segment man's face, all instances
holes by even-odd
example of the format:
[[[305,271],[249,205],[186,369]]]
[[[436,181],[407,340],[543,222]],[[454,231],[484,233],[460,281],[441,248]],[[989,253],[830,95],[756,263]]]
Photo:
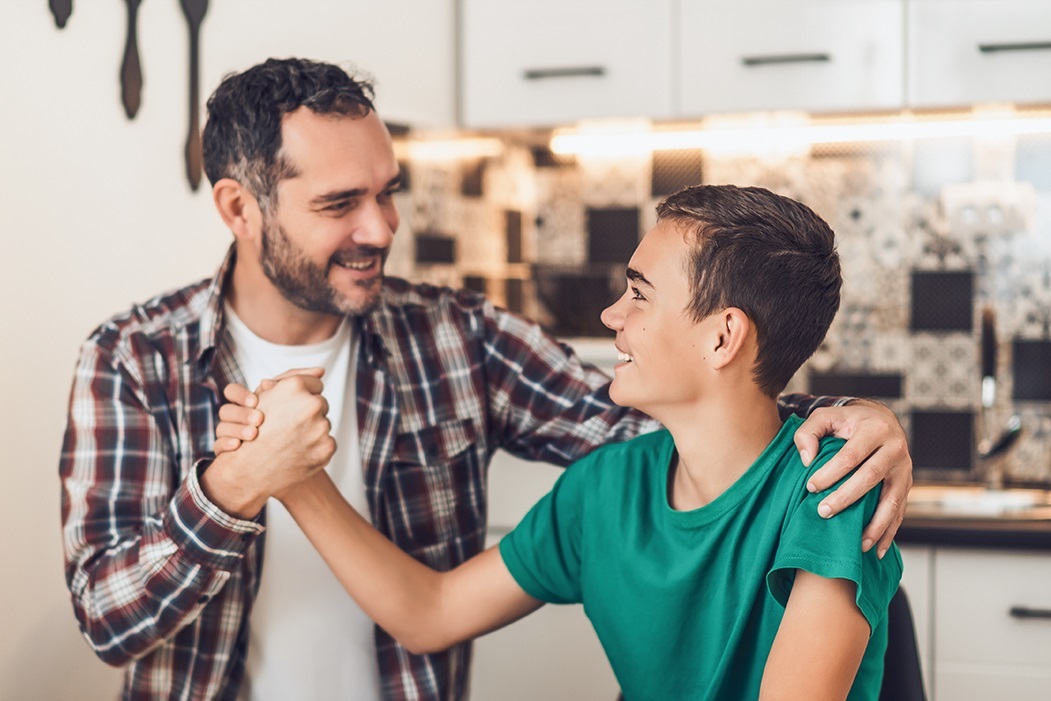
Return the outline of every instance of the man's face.
[[[277,185],[276,211],[264,216],[260,261],[267,278],[290,302],[309,311],[336,315],[363,314],[374,307],[382,290],[383,268],[399,220],[392,196],[401,182],[388,131],[373,111],[360,118],[318,115],[303,107],[287,115],[283,121],[281,154],[296,172]]]
[[[663,220],[646,234],[633,255],[627,269],[628,287],[624,295],[602,313],[603,324],[617,332],[616,343],[620,356],[610,390],[611,397],[617,404],[635,407],[659,419],[669,407],[687,405],[700,398],[703,375],[698,366],[704,351],[701,332],[703,325],[694,322],[687,309],[692,298],[685,269],[688,247],[680,226],[672,220]]]

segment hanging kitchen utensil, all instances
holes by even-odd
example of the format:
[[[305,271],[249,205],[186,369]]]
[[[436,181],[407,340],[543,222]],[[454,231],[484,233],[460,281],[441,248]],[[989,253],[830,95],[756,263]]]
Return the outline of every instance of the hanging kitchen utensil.
[[[129,119],[134,119],[139,108],[141,100],[142,78],[139,54],[137,42],[137,14],[141,0],[125,0],[127,7],[127,24],[125,48],[120,72],[121,86],[121,97],[125,112]]]
[[[189,125],[185,151],[186,174],[192,190],[196,191],[200,183],[203,161],[199,117],[199,38],[200,28],[208,7],[208,0],[181,0],[181,6],[189,27],[189,49],[190,53],[189,72],[190,95],[189,104]]]
[[[72,0],[49,0],[49,7],[58,28],[64,28],[72,12]]]

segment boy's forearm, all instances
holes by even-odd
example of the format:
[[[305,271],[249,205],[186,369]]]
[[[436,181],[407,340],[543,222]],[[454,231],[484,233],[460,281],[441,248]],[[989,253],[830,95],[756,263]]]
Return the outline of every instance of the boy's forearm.
[[[511,577],[496,547],[484,552],[449,572],[438,572],[415,560],[377,531],[347,503],[325,472],[320,472],[281,497],[283,503],[346,590],[368,615],[410,651],[417,654],[439,651],[503,626],[538,608],[542,604],[526,594]]]
[[[281,498],[285,506],[349,594],[374,621],[413,652],[429,649],[442,649],[460,641],[435,637],[442,632],[440,589],[441,574],[414,560],[376,530],[347,503],[326,473],[321,472],[306,481]]]

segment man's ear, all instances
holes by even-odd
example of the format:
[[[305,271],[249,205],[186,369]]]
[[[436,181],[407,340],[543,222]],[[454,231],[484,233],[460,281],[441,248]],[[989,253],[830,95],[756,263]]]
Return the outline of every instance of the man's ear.
[[[739,308],[729,307],[713,315],[715,323],[712,334],[711,364],[714,369],[720,369],[727,366],[740,355],[747,344],[753,325],[749,317]]]
[[[220,216],[226,225],[239,241],[252,240],[259,237],[262,227],[262,214],[256,198],[240,183],[230,178],[222,178],[213,187],[213,201]]]

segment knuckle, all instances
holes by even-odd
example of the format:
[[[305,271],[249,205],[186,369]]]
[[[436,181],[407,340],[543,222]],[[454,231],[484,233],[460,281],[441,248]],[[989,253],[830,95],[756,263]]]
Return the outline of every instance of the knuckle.
[[[851,467],[857,466],[861,461],[861,455],[855,450],[856,449],[848,444],[842,447],[838,453],[838,459],[848,466]]]
[[[882,481],[884,475],[883,471],[869,461],[866,461],[858,466],[856,473],[865,484],[872,486]]]

